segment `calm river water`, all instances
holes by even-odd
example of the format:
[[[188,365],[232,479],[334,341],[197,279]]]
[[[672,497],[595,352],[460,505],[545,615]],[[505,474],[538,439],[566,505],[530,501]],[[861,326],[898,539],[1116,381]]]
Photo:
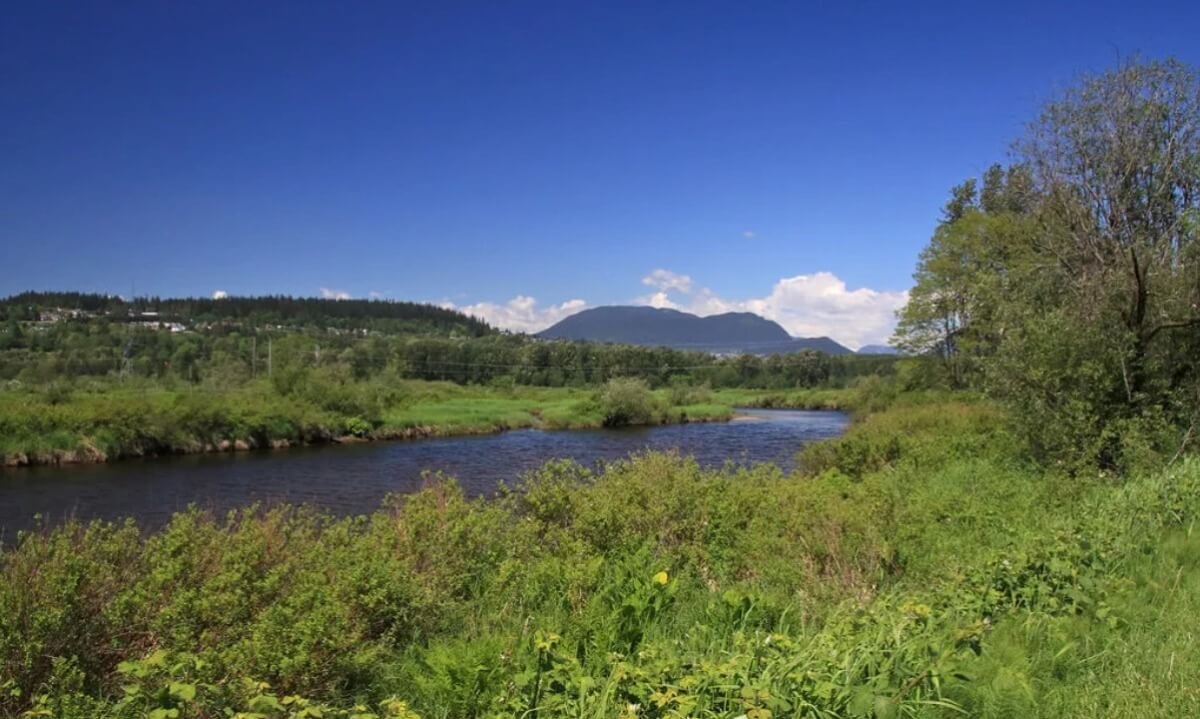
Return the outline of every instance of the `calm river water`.
[[[160,526],[175,512],[193,504],[220,510],[255,502],[311,503],[343,515],[371,511],[386,494],[412,492],[422,487],[424,470],[441,470],[456,478],[470,495],[490,494],[501,480],[511,483],[521,474],[553,458],[570,458],[589,466],[646,449],[675,449],[706,466],[718,466],[730,460],[736,463],[775,462],[788,469],[795,453],[804,443],[839,435],[849,422],[843,413],[776,410],[741,410],[744,417],[731,422],[661,426],[612,430],[557,431],[519,430],[494,435],[300,448],[286,450],[179,456],[121,461],[110,464],[0,469],[0,544],[12,541],[16,531],[35,526],[35,514],[52,524],[70,516],[111,519],[130,516],[146,527]]]

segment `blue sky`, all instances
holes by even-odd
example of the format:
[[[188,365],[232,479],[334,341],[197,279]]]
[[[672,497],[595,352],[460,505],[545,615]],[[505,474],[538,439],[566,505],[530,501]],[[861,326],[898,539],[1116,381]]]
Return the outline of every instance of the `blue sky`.
[[[339,293],[453,303],[520,330],[534,328],[581,306],[642,301],[706,311],[753,309],[776,317],[795,333],[827,333],[854,345],[883,338],[949,187],[1000,159],[1040,103],[1084,72],[1100,70],[1133,53],[1200,63],[1200,3],[993,3],[545,2],[441,3],[18,3],[6,9],[0,32],[0,293],[52,288],[162,295]]]

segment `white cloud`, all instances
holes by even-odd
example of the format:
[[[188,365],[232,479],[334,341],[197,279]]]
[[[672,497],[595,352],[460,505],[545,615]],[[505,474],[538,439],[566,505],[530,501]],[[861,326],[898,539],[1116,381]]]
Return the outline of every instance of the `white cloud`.
[[[685,293],[691,292],[692,280],[688,275],[679,274],[665,269],[657,269],[641,279],[642,284],[656,288],[662,292],[674,290]]]
[[[377,300],[383,299],[388,293],[373,290],[368,292],[369,298]]]
[[[219,289],[212,292],[212,299],[217,300],[224,299],[228,298],[228,294],[225,290]]]
[[[680,307],[676,302],[672,301],[666,291],[660,291],[640,297],[635,300],[635,304],[640,304],[647,305],[658,308],[677,309]]]
[[[535,299],[525,295],[519,295],[503,304],[484,302],[460,306],[450,302],[443,302],[442,306],[481,318],[493,326],[508,330],[533,333],[546,328],[564,318],[587,308],[587,303],[581,299],[574,299],[555,305],[539,308]]]
[[[747,239],[751,239],[755,238],[756,234],[753,230],[745,230],[742,234],[743,237]]]
[[[749,310],[778,322],[794,336],[829,336],[855,349],[866,344],[885,343],[891,335],[896,321],[895,314],[908,300],[908,291],[881,291],[863,287],[851,290],[841,279],[828,271],[779,279],[766,298],[748,300],[742,304]]]
[[[346,300],[351,299],[351,295],[347,291],[322,287],[320,289],[320,295],[323,299]]]
[[[852,348],[874,343],[886,343],[895,325],[895,312],[907,302],[907,291],[882,291],[866,288],[849,289],[845,282],[828,271],[782,278],[777,281],[768,294],[762,297],[743,299],[722,298],[705,287],[692,292],[690,280],[680,292],[684,297],[674,300],[668,294],[669,289],[635,299],[637,304],[681,309],[702,316],[738,311],[752,312],[777,322],[793,335],[804,337],[828,336]],[[655,270],[663,276],[677,276],[668,270]]]

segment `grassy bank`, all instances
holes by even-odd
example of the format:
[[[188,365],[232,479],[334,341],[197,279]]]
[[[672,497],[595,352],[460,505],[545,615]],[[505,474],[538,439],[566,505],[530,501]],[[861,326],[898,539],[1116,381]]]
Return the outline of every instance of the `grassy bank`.
[[[209,452],[343,441],[487,433],[517,428],[571,429],[602,426],[608,419],[601,389],[465,386],[444,382],[401,380],[389,382],[318,382],[283,395],[267,382],[252,383],[234,389],[208,390],[189,385],[98,383],[69,390],[31,391],[0,391],[0,465],[94,462],[154,454]],[[725,398],[704,390],[661,390],[647,392],[648,410],[636,423],[659,423],[727,420],[734,414]]]
[[[71,525],[25,536],[0,564],[0,713],[66,717],[178,716],[607,717],[1181,716],[1200,710],[1191,619],[1199,573],[1191,527],[1200,505],[1200,463],[1186,459],[1161,472],[1114,482],[1049,474],[1026,461],[993,405],[949,397],[901,397],[884,411],[862,411],[847,436],[803,451],[803,473],[787,477],[774,467],[707,471],[670,454],[648,454],[595,473],[569,463],[552,463],[527,477],[522,490],[492,501],[467,501],[451,481],[391,502],[369,517],[341,520],[301,510],[243,511],[224,518],[186,512],[148,538],[131,525]]]

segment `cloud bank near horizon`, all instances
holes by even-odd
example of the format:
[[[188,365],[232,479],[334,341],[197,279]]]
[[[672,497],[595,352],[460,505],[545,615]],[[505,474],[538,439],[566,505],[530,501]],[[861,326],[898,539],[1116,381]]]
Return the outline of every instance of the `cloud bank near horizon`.
[[[574,299],[555,305],[539,308],[535,299],[531,296],[520,295],[502,304],[483,302],[467,305],[457,305],[452,302],[441,302],[442,307],[457,310],[484,320],[493,326],[507,330],[531,333],[544,329],[566,317],[587,308],[587,303],[581,299]]]
[[[823,271],[780,278],[764,296],[745,299],[722,298],[706,287],[698,287],[690,276],[659,268],[642,277],[641,283],[655,291],[633,299],[632,304],[682,310],[702,316],[732,312],[751,312],[779,323],[792,335],[803,337],[827,336],[853,349],[869,344],[885,344],[891,335],[896,322],[895,314],[907,301],[908,291],[882,291],[864,287],[849,290],[845,282],[832,273]],[[581,298],[543,307],[532,296],[519,295],[505,303],[483,302],[467,305],[444,302],[442,306],[474,315],[501,329],[524,332],[537,332],[592,305]]]
[[[321,287],[319,288],[321,299],[347,300],[352,299],[350,293],[344,290],[336,289],[325,287]]]

